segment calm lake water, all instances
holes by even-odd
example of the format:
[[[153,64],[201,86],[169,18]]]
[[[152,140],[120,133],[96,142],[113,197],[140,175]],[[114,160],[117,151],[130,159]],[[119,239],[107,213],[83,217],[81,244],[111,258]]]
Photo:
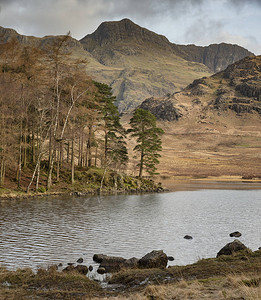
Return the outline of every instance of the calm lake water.
[[[83,257],[85,264],[92,264],[92,257],[94,253],[100,253],[128,258],[135,256],[139,258],[152,250],[161,249],[168,255],[174,256],[175,260],[171,265],[182,265],[194,262],[201,258],[215,257],[218,251],[227,243],[233,240],[228,234],[236,230],[242,233],[241,241],[253,250],[257,250],[261,245],[261,190],[198,190],[196,191],[185,191],[157,194],[108,196],[79,198],[54,198],[26,200],[0,200],[0,264],[12,269],[20,267],[30,267],[34,268],[59,263],[75,262],[78,258]],[[193,240],[187,240],[183,238],[187,234],[193,236]]]

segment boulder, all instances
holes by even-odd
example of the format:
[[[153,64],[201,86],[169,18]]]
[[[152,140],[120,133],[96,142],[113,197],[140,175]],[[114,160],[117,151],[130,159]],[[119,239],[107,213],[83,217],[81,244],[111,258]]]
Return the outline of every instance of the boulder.
[[[229,234],[230,237],[240,237],[242,235],[239,231],[235,231],[235,232]]]
[[[217,257],[218,257],[222,255],[231,255],[236,252],[247,249],[247,247],[242,243],[238,240],[237,239],[230,243],[229,243],[226,245],[217,253]]]
[[[93,260],[98,263],[100,263],[99,269],[100,268],[104,268],[106,272],[112,273],[110,272],[116,272],[122,269],[127,269],[134,268],[138,266],[138,259],[134,257],[129,259],[126,259],[121,257],[102,255],[104,254],[96,254],[93,256]]]
[[[83,258],[79,258],[77,261],[77,263],[82,263],[83,262]]]
[[[123,266],[126,259],[122,258],[123,257],[107,256],[105,255],[102,260],[100,264],[100,268],[105,268],[106,272],[116,272],[120,270]]]
[[[189,240],[193,239],[193,237],[189,235],[185,235],[184,238],[184,239],[188,239]]]
[[[93,266],[91,265],[90,264],[89,269],[90,272],[93,271]]]
[[[107,257],[107,255],[101,254],[94,254],[93,259],[93,261],[97,263],[101,263],[103,259]]]
[[[166,268],[168,262],[168,258],[166,254],[161,250],[153,250],[153,251],[147,254],[138,261],[138,266],[141,268]]]
[[[122,268],[126,268],[127,269],[132,268],[136,268],[138,267],[138,263],[139,259],[134,257],[133,256],[132,258],[125,260],[122,265]]]
[[[172,256],[168,256],[167,259],[168,257],[168,261],[174,261],[174,257]]]

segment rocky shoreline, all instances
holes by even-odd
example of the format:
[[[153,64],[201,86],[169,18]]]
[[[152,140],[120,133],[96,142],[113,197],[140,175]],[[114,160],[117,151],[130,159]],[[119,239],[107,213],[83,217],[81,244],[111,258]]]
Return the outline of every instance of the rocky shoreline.
[[[258,286],[261,282],[257,277],[261,272],[261,248],[256,251],[252,251],[237,239],[236,239],[223,247],[217,254],[216,258],[203,259],[193,264],[184,266],[167,266],[168,261],[175,259],[169,256],[161,250],[154,250],[139,259],[135,258],[128,259],[100,254],[94,254],[93,261],[99,264],[97,273],[105,275],[103,285],[95,279],[93,275],[86,275],[96,273],[92,265],[88,266],[84,265],[84,261],[81,257],[74,263],[70,263],[65,267],[60,264],[48,267],[47,269],[40,269],[35,273],[29,269],[10,271],[0,267],[0,296],[5,295],[3,299],[14,298],[14,292],[17,300],[17,295],[26,295],[29,297],[44,296],[49,299],[106,299],[110,297],[117,297],[120,295],[129,295],[130,297],[119,299],[135,299],[135,293],[145,295],[143,299],[148,299],[146,295],[148,288],[153,295],[156,295],[157,286],[163,291],[169,289],[172,285],[176,287],[183,281],[183,288],[185,288],[194,282],[202,282],[212,286],[215,282],[214,288],[217,289],[216,283],[221,282],[227,284],[227,276],[244,273],[248,277],[255,276],[255,279],[245,280],[246,284]],[[151,286],[155,286],[155,290],[151,291]],[[235,235],[240,235],[236,231]],[[158,299],[168,299],[163,297]],[[190,299],[200,299],[191,297]],[[224,299],[222,298],[212,298],[215,299]],[[110,275],[106,275],[109,271]]]

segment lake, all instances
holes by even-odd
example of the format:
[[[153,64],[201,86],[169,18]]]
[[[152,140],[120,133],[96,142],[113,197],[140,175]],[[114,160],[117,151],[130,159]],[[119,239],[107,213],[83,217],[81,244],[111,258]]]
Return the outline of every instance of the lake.
[[[183,265],[195,262],[202,258],[215,257],[218,251],[227,243],[234,240],[228,234],[234,231],[239,231],[243,234],[239,239],[247,246],[253,250],[257,250],[261,245],[261,190],[205,189],[184,191],[155,194],[82,197],[66,197],[44,198],[25,200],[0,200],[0,264],[10,269],[15,269],[19,267],[31,267],[35,269],[53,264],[74,262],[82,256],[85,264],[93,264],[92,259],[93,254],[100,253],[128,258],[135,256],[139,258],[153,250],[162,249],[166,254],[175,258],[169,265]],[[184,239],[184,235],[191,235],[194,239],[188,240]]]

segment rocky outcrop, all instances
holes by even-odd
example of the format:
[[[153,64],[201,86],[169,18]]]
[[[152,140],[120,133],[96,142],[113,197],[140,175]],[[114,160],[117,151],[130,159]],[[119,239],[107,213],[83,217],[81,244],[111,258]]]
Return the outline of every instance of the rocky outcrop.
[[[235,254],[233,253],[240,251],[245,250],[248,248],[245,245],[238,240],[237,239],[230,243],[229,243],[222,248],[217,254],[217,258],[218,257],[222,255],[230,255]]]
[[[174,47],[180,52],[180,56],[187,60],[191,61],[198,62],[205,64],[211,70],[216,73],[217,72],[224,70],[227,66],[248,56],[253,55],[253,53],[244,48],[234,44],[220,43],[222,44],[212,44],[208,46],[203,47],[194,45],[175,45]]]
[[[147,254],[138,261],[138,266],[141,268],[166,268],[168,262],[168,258],[166,254],[161,250],[153,250],[153,251]]]
[[[138,107],[151,112],[157,119],[162,120],[171,121],[178,120],[182,115],[181,111],[176,107],[173,100],[166,98],[161,98],[157,99],[153,98],[148,98]]]

